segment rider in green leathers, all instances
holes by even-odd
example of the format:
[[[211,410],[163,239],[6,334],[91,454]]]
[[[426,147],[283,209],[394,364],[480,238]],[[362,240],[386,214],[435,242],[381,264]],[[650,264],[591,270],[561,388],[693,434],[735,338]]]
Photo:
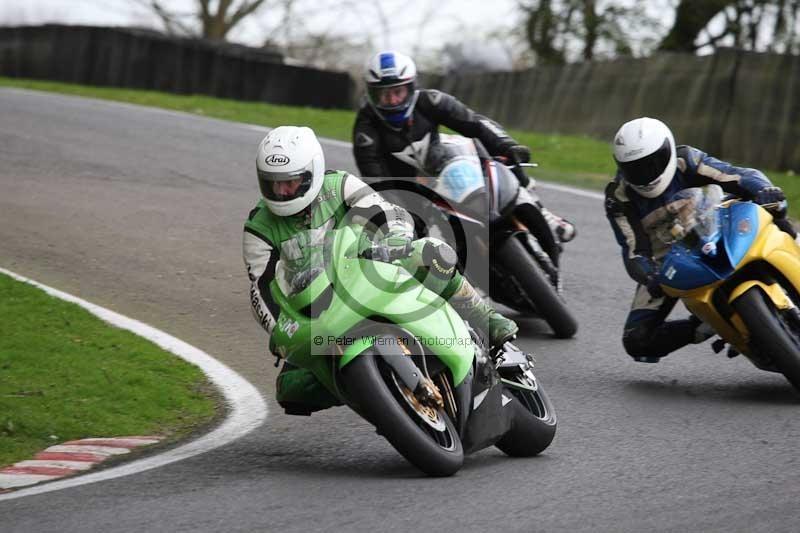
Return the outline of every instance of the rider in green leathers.
[[[413,239],[413,221],[406,211],[388,202],[357,177],[342,171],[326,171],[323,151],[313,131],[306,127],[283,126],[270,131],[259,145],[257,156],[257,174],[262,197],[245,222],[243,242],[243,255],[251,284],[250,301],[255,318],[271,335],[280,309],[272,298],[269,287],[277,271],[297,270],[280,268],[278,263],[303,263],[304,235],[311,229],[328,230],[350,223],[365,224],[375,239],[366,247],[374,260],[395,261],[448,301],[458,313],[484,337],[489,346],[498,346],[514,337],[518,331],[517,324],[498,313],[482,300],[470,283],[455,269],[456,255],[449,245],[435,238]],[[277,400],[289,414],[307,414],[339,403],[316,379],[310,371],[285,363],[277,379]],[[303,283],[301,272],[287,283]]]

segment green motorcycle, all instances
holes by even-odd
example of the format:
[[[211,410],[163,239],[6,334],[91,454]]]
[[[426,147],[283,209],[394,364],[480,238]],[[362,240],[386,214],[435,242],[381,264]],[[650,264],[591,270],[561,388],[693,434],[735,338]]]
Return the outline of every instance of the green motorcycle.
[[[298,250],[303,261],[280,260],[270,290],[281,310],[271,340],[272,349],[293,365],[309,369],[332,395],[368,421],[411,463],[430,476],[450,476],[462,467],[464,455],[493,445],[511,456],[534,456],[549,446],[556,432],[556,416],[550,400],[532,371],[534,359],[509,343],[492,353],[481,343],[479,335],[442,298],[398,264],[370,259],[363,246],[365,236],[361,228],[349,226],[331,231],[309,230]]]

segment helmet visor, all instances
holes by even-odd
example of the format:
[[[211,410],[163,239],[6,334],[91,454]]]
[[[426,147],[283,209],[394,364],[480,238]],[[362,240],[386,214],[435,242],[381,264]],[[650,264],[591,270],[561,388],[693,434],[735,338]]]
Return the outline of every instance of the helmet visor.
[[[375,107],[384,111],[392,112],[401,111],[407,108],[413,95],[413,82],[405,82],[400,84],[390,85],[371,85],[367,87],[368,95],[370,100]]]
[[[270,173],[259,170],[258,175],[259,187],[262,194],[266,199],[274,201],[283,202],[290,201],[300,197],[307,193],[311,186],[313,181],[313,171],[307,170],[292,174]]]
[[[621,162],[617,160],[617,165],[624,178],[629,184],[639,186],[645,186],[658,179],[669,164],[672,154],[671,144],[669,139],[665,139],[661,147],[651,154],[639,159],[628,162]]]

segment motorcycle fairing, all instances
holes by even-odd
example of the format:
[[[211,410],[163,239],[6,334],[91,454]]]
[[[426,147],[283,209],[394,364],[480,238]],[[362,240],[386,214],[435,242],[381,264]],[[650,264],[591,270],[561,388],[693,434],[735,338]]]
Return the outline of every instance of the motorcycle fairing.
[[[748,289],[758,285],[768,298],[779,308],[786,308],[785,292],[772,280],[746,279],[731,286],[729,277],[753,263],[762,262],[787,279],[796,289],[800,291],[800,246],[771,222],[773,217],[765,210],[753,203],[738,202],[723,208],[721,223],[725,226],[721,233],[725,251],[721,256],[728,256],[728,263],[735,261],[736,266],[726,278],[718,278],[717,273],[708,277],[711,283],[680,289],[675,279],[664,281],[665,275],[670,267],[675,267],[676,263],[664,261],[660,273],[667,295],[680,298],[692,313],[711,325],[716,332],[739,351],[752,359],[752,355],[748,345],[749,332],[737,314],[725,317],[721,314],[714,296],[720,286],[725,286],[729,294],[725,301],[729,304]],[[673,252],[687,263],[693,261],[680,251],[686,247],[674,246],[667,258],[674,260]],[[687,272],[676,268],[674,278]]]
[[[669,252],[662,262],[660,273],[660,282],[667,287],[684,291],[698,288],[724,280],[731,276],[752,246],[759,231],[758,207],[754,204],[741,202],[720,208],[720,217],[721,231],[717,242],[722,241],[724,253],[712,257],[705,254],[697,247],[689,247],[680,243],[673,245]]]
[[[749,202],[739,202],[726,207],[721,208],[721,221],[725,250],[733,267],[738,267],[740,263],[752,246],[760,230],[759,225],[759,214],[757,205]]]
[[[277,351],[291,363],[311,370],[330,391],[337,395],[329,355],[337,345],[345,351],[339,362],[340,369],[371,345],[372,338],[351,338],[347,335],[368,319],[398,324],[418,339],[450,369],[456,387],[462,382],[469,372],[474,356],[474,346],[466,326],[458,314],[436,294],[427,289],[400,266],[363,259],[356,257],[358,237],[356,231],[337,231],[330,253],[329,268],[298,295],[288,299],[274,280],[270,285],[272,296],[281,309],[271,342],[275,345]],[[330,304],[314,320],[302,312],[304,308],[314,304],[313,299],[325,294],[327,286],[333,286]]]

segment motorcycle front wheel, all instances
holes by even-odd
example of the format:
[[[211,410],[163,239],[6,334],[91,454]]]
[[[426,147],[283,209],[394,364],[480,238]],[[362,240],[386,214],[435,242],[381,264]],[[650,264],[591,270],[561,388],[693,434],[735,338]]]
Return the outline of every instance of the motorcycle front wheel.
[[[511,274],[520,286],[525,296],[551,328],[557,338],[569,338],[575,335],[578,325],[576,320],[555,288],[548,280],[547,275],[517,237],[510,237],[500,246],[498,259],[502,262],[503,268]]]
[[[368,350],[342,369],[341,376],[348,398],[353,401],[364,418],[375,426],[379,434],[383,435],[395,449],[413,465],[428,475],[440,477],[454,475],[463,465],[464,454],[462,444],[455,426],[449,416],[442,410],[414,404],[410,393],[391,368],[382,361],[372,350]]]
[[[773,303],[760,288],[755,287],[748,290],[733,303],[735,309],[741,317],[749,331],[751,336],[750,344],[759,354],[769,358],[777,368],[797,390],[800,390],[800,321],[795,311],[777,309]],[[795,301],[796,306],[800,303]]]

